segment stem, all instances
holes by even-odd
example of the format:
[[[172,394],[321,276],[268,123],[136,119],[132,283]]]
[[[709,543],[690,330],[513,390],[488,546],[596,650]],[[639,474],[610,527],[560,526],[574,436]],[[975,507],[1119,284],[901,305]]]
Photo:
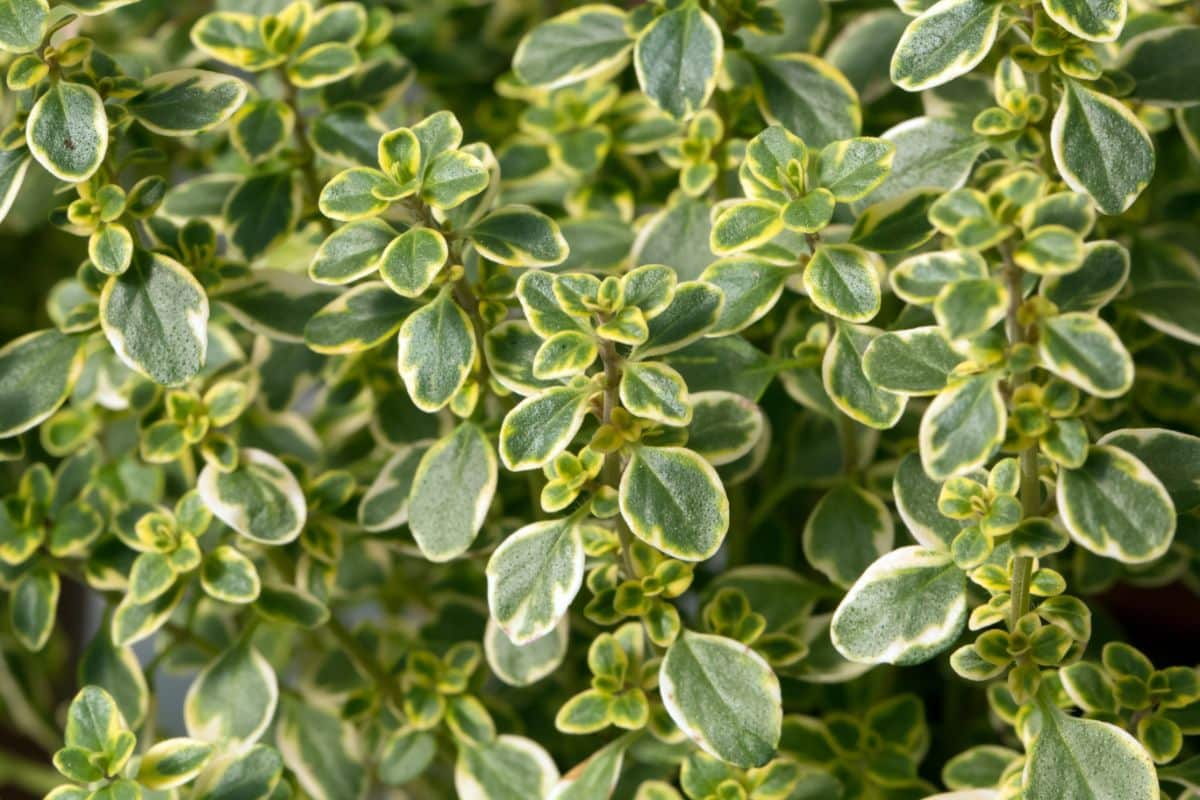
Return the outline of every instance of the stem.
[[[614,409],[619,406],[620,357],[613,342],[609,340],[603,340],[600,349],[600,353],[605,375],[605,388],[603,396],[602,424],[611,424]],[[616,516],[616,529],[620,541],[622,563],[629,579],[637,579],[631,552],[632,535],[621,516]],[[603,483],[616,489],[619,485],[622,471],[622,466],[619,452],[606,453],[601,475]]]
[[[1021,473],[1019,493],[1025,518],[1036,516],[1040,510],[1040,491],[1037,460],[1037,446],[1035,442],[1020,451],[1020,469]],[[1030,610],[1030,584],[1033,567],[1033,558],[1028,556],[1016,556],[1013,562],[1013,572],[1011,585],[1010,630],[1014,629],[1019,619]],[[1022,284],[1023,272],[1012,261],[1007,249],[1003,250],[1010,293],[1010,300],[1006,318],[1006,333],[1010,344],[1028,342],[1027,333],[1019,321],[1018,314],[1022,301]],[[1013,392],[1027,381],[1026,374],[1012,374],[1009,379],[1010,387]]]
[[[309,199],[313,208],[317,209],[321,188],[321,183],[315,168],[315,154],[308,140],[307,123],[299,106],[296,88],[281,71],[281,77],[285,90],[285,101],[294,113],[296,143],[299,156],[299,165]],[[316,215],[325,235],[333,233],[333,222],[318,211]]]
[[[0,787],[7,786],[17,788],[34,795],[43,796],[61,784],[67,782],[55,770],[20,756],[0,750]]]

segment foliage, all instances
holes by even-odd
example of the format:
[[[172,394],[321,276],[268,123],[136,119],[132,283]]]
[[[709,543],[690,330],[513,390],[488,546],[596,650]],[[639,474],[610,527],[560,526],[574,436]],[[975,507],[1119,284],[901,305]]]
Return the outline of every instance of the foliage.
[[[1150,800],[1200,797],[1200,680],[1192,666],[1153,662],[1123,636],[1098,599],[1116,585],[1200,587],[1200,270],[1196,183],[1200,146],[1200,16],[1178,0],[662,0],[634,4],[453,1],[412,2],[1,0],[0,208],[13,292],[36,292],[41,324],[4,323],[12,338],[0,348],[0,720],[51,754],[54,770],[3,754],[0,781],[57,800],[352,800],[369,797],[683,800]],[[187,695],[173,697],[164,676],[182,676]]]

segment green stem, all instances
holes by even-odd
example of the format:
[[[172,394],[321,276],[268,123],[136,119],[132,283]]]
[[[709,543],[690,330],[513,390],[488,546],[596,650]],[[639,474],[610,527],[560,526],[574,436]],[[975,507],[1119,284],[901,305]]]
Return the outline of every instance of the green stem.
[[[1037,446],[1034,442],[1020,452],[1020,484],[1019,493],[1025,518],[1037,516],[1040,510],[1040,491],[1037,458]],[[1030,585],[1033,568],[1033,558],[1028,556],[1018,556],[1013,559],[1009,628],[1014,629],[1019,619],[1030,611]],[[1024,343],[1028,341],[1027,333],[1019,321],[1019,311],[1022,301],[1022,285],[1023,273],[1012,261],[1005,249],[1006,276],[1009,284],[1010,302],[1006,317],[1006,333],[1010,344]],[[1028,380],[1025,373],[1016,373],[1010,376],[1010,389],[1014,392]]]
[[[402,708],[404,700],[403,693],[397,678],[384,668],[374,655],[364,648],[345,625],[335,616],[330,616],[327,628],[346,652],[375,682],[380,690]]]
[[[600,349],[600,356],[604,367],[605,381],[602,411],[602,424],[611,424],[613,412],[619,405],[619,385],[621,372],[620,357],[613,342],[609,340],[603,340]],[[628,578],[637,579],[632,553],[632,535],[621,516],[616,515],[616,529],[620,541],[622,563]],[[619,487],[622,470],[621,458],[618,451],[606,454],[600,478],[603,483],[615,489]]]

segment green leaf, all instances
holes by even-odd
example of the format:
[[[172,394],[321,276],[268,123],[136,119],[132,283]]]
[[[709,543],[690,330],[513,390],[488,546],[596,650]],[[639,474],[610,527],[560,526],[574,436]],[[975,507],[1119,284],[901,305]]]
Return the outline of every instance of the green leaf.
[[[260,28],[260,17],[250,13],[220,11],[208,14],[200,18],[192,28],[190,34],[191,41],[196,48],[220,61],[254,72],[260,71],[282,63],[286,60],[288,54],[272,52],[267,46]]]
[[[945,286],[939,293],[933,305],[934,313],[939,325],[950,339],[968,339],[985,332],[1005,318],[1010,301],[1010,295],[1007,286],[998,279],[990,278],[961,279]]]
[[[216,517],[246,538],[266,545],[281,545],[292,541],[298,537],[306,522],[307,506],[303,493],[295,477],[280,460],[270,453],[252,448],[243,448],[238,455],[238,465],[232,471],[224,472],[211,463],[205,466],[197,480],[197,488],[204,502]]]
[[[236,322],[250,331],[277,341],[303,343],[305,325],[312,316],[338,296],[338,291],[313,283],[301,274],[275,269],[254,269],[245,280],[224,286],[218,299],[220,304]]]
[[[1192,283],[1162,283],[1137,291],[1122,302],[1136,313],[1141,320],[1151,327],[1171,337],[1194,345],[1200,343],[1200,324],[1194,312],[1196,305],[1200,300],[1200,287]],[[1112,293],[1119,290],[1119,285]]]
[[[54,628],[60,590],[60,581],[57,573],[43,565],[26,572],[13,586],[9,607],[9,617],[14,636],[25,649],[32,652],[38,652],[45,646]]]
[[[829,314],[851,322],[867,322],[879,312],[882,298],[879,277],[884,270],[878,256],[854,245],[844,244],[820,244],[804,269],[803,278],[804,287],[814,305]]]
[[[618,739],[600,749],[567,773],[558,783],[552,795],[552,800],[607,800],[612,794],[620,777],[625,752],[629,745],[626,740]]]
[[[415,189],[401,188],[383,173],[376,169],[367,167],[353,167],[339,173],[324,186],[319,197],[319,210],[324,216],[341,221],[353,221],[378,215],[388,208],[392,200],[401,198],[406,194],[411,194]]]
[[[89,237],[88,252],[92,264],[101,272],[108,275],[118,275],[124,272],[131,264],[134,251],[133,237],[123,225],[114,223],[102,226]]]
[[[11,150],[0,151],[0,221],[4,220],[16,199],[22,185],[31,160],[29,150],[25,147],[18,147]]]
[[[308,629],[314,629],[326,624],[330,617],[330,610],[321,600],[304,590],[280,583],[267,583],[262,586],[259,597],[254,606],[254,610],[264,618],[272,622],[284,625],[290,625]]]
[[[30,152],[39,163],[56,178],[72,183],[86,180],[100,167],[107,150],[109,133],[107,116],[100,96],[90,86],[64,81],[57,81],[41,96],[30,111],[26,124],[27,140]]]
[[[528,206],[506,206],[490,213],[469,229],[467,236],[481,255],[498,263],[521,267],[537,267],[552,266],[564,261],[569,252],[566,241],[555,222],[544,214]]]
[[[398,295],[382,282],[373,281],[360,284],[341,295],[314,315],[305,326],[305,342],[313,351],[325,354],[354,353],[377,346],[398,331],[407,315],[419,306],[414,302]]]
[[[231,143],[246,160],[252,163],[264,160],[275,154],[290,140],[295,124],[295,112],[280,100],[259,100],[242,105],[234,118],[230,133]]]
[[[724,48],[721,30],[714,20],[693,1],[664,12],[639,34],[634,50],[634,63],[640,87],[655,105],[678,119],[687,118],[705,106],[715,87],[723,59]]]
[[[1125,451],[1111,446],[1094,446],[1089,449],[1087,459],[1080,468],[1061,471],[1057,486],[1057,504],[1066,528],[1077,543],[1096,554],[1127,563],[1141,563],[1151,561],[1166,552],[1176,531],[1175,510],[1170,496],[1162,483],[1146,465]]]
[[[756,80],[754,86],[756,102],[765,119],[771,123],[779,124],[799,137],[811,148],[821,148],[833,142],[856,136],[861,130],[862,116],[856,91],[841,72],[824,60],[806,53],[788,53],[761,57],[753,56],[749,58]]]
[[[134,562],[129,577],[129,589],[127,596],[132,603],[143,604],[149,603],[170,589],[176,578],[176,573],[167,554],[156,552],[140,553]]]
[[[1039,327],[1039,352],[1043,365],[1050,371],[1090,393],[1100,397],[1116,397],[1128,391],[1133,382],[1133,364],[1130,355],[1115,332],[1102,320],[1093,314],[1073,312],[1043,319]]]
[[[311,88],[323,86],[340,80],[354,73],[360,64],[358,53],[352,46],[342,42],[326,42],[312,47],[293,57],[287,68],[287,76],[291,83],[300,88]]]
[[[692,451],[677,447],[643,447],[636,448],[622,476],[619,491],[621,513],[632,532],[644,541],[672,557],[687,561],[700,561],[709,558],[719,549],[729,525],[729,503],[719,476],[710,464]]]
[[[1103,800],[1107,798],[1126,800],[1158,800],[1159,784],[1152,760],[1135,738],[1123,730],[1109,723],[1069,716],[1040,695],[1033,718],[1028,721],[1031,740],[1027,744],[1027,757],[1022,776],[1022,795],[1029,800],[1061,800],[1066,797],[1075,797],[1081,800]]]
[[[1134,87],[1132,96],[1149,104],[1165,107],[1189,107],[1200,103],[1200,89],[1192,78],[1200,66],[1200,27],[1193,25],[1173,25],[1144,31],[1130,39],[1121,51],[1120,68],[1134,79]],[[1118,5],[1123,9],[1126,4],[1122,2]]]
[[[921,458],[926,473],[935,480],[940,480],[972,470],[985,464],[1004,439],[1007,415],[1000,391],[1000,374],[993,372],[966,377],[954,383],[937,395],[922,417],[919,432]]]
[[[425,174],[421,190],[421,198],[432,207],[443,210],[455,208],[487,188],[489,181],[488,169],[476,158],[469,153],[462,151],[453,151],[440,154],[431,160]]]
[[[803,548],[806,560],[824,574],[836,585],[847,588],[875,561],[891,549],[894,541],[894,527],[890,513],[881,501],[861,488],[844,482],[833,488],[820,499],[808,517],[803,532]]]
[[[663,660],[659,676],[659,686],[664,705],[675,724],[704,751],[728,763],[747,768],[763,765],[775,755],[782,729],[782,708],[779,681],[763,658],[741,643],[727,638],[685,631],[670,648]]]
[[[127,597],[117,606],[111,621],[110,632],[114,643],[120,646],[132,645],[152,635],[163,625],[178,606],[183,598],[186,587],[186,582],[176,582],[174,587],[146,604],[137,604]]]
[[[890,174],[896,151],[895,145],[883,139],[862,137],[831,143],[821,150],[817,157],[816,178],[820,186],[829,190],[839,202],[851,202],[862,198],[879,186]]]
[[[527,798],[547,798],[558,780],[559,774],[553,760],[540,745],[530,739],[504,733],[485,745],[460,745],[454,773],[454,787],[458,797],[468,800],[523,800]]]
[[[482,430],[470,423],[462,423],[454,432],[437,442],[424,454],[415,473],[409,503],[409,527],[423,555],[431,561],[440,562],[456,558],[469,548],[483,524],[496,489],[498,474],[496,456],[492,446]]]
[[[383,253],[397,236],[395,230],[384,221],[376,219],[365,219],[347,224],[332,233],[319,247],[309,267],[309,278],[319,283],[337,285],[349,283],[372,273],[378,267]]]
[[[626,14],[622,10],[608,5],[588,4],[559,15],[536,26],[522,38],[513,57],[513,69],[518,79],[528,85],[553,88],[578,82],[593,76],[613,73],[624,66],[633,43],[625,29]]]
[[[46,0],[1,0],[0,5],[0,50],[15,53],[25,53],[33,51],[41,45],[46,29],[49,16],[49,7]]]
[[[214,745],[185,738],[174,738],[159,742],[147,750],[143,756],[137,774],[138,782],[148,788],[160,791],[180,786],[192,780],[207,765],[214,753]]]
[[[1072,272],[1080,267],[1084,254],[1082,237],[1076,232],[1061,225],[1053,224],[1042,226],[1029,231],[1024,240],[1013,253],[1013,261],[1025,270],[1039,275],[1060,274]]]
[[[787,230],[802,233],[815,233],[823,229],[829,224],[836,206],[835,198],[828,189],[819,188],[787,203],[782,210],[781,218]]]
[[[880,332],[874,328],[839,323],[832,339],[824,354],[822,364],[822,381],[829,398],[838,409],[855,420],[869,427],[884,430],[894,426],[899,420],[906,405],[906,398],[876,386],[868,379],[863,369],[863,355],[871,342]]]
[[[997,36],[1003,4],[994,0],[941,0],[908,25],[896,48],[891,64],[891,81],[907,91],[914,92],[938,86],[972,70],[987,56]]]
[[[908,258],[895,267],[889,276],[893,290],[903,301],[917,305],[928,305],[933,303],[945,286],[963,280],[987,278],[987,264],[977,252],[966,250],[949,250],[921,254]]]
[[[691,394],[692,418],[688,428],[687,444],[689,449],[705,458],[709,463],[718,466],[735,462],[750,452],[760,440],[767,427],[765,415],[755,403],[733,392],[716,390]]]
[[[261,582],[256,568],[251,560],[230,545],[223,545],[213,550],[206,556],[201,569],[201,584],[204,590],[209,596],[226,603],[237,604],[244,604],[252,602],[258,597],[261,590]]]
[[[189,688],[184,703],[184,719],[188,735],[194,739],[221,744],[249,746],[261,738],[274,716],[279,696],[278,680],[270,664],[246,638],[228,649],[204,668],[196,677]]]
[[[99,686],[84,686],[75,697],[68,708],[64,741],[68,747],[76,747],[92,753],[105,753],[119,734],[129,728],[112,697]]]
[[[445,287],[434,300],[408,316],[399,330],[398,369],[413,402],[422,411],[431,413],[444,407],[466,383],[477,354],[475,335],[470,319],[451,296],[450,287]]]
[[[924,662],[951,646],[966,624],[966,577],[949,555],[917,546],[908,546],[891,552],[871,565],[845,596],[834,615],[831,630],[833,644],[841,655],[852,661],[863,663],[887,663],[905,666]]]
[[[938,500],[942,484],[931,479],[924,471],[919,453],[913,451],[901,459],[893,478],[892,490],[898,514],[913,537],[919,544],[929,549],[947,551],[951,543],[961,530],[961,523],[944,516],[938,508]]]
[[[1061,312],[1096,311],[1113,299],[1125,284],[1130,272],[1130,259],[1128,251],[1116,241],[1101,240],[1085,243],[1082,264],[1070,273],[1048,276],[1039,282],[1038,293],[1055,303]],[[1137,305],[1137,294],[1131,299]]]
[[[197,782],[194,789],[196,800],[268,800],[279,783],[283,768],[282,760],[275,750],[263,745],[256,745],[243,753],[236,753],[224,756],[214,761]]]
[[[387,531],[404,524],[408,518],[408,506],[412,485],[418,466],[428,447],[428,441],[401,447],[385,464],[362,498],[358,510],[358,522],[368,531]]]
[[[386,784],[396,786],[407,783],[421,775],[429,766],[437,752],[437,744],[433,733],[406,727],[393,731],[384,741],[379,760],[379,779]]]
[[[674,369],[660,362],[631,362],[626,365],[622,372],[619,388],[621,403],[632,415],[670,426],[686,426],[692,419],[692,410],[686,382]]]
[[[717,287],[702,281],[691,281],[678,284],[668,306],[648,322],[648,338],[634,350],[633,357],[639,359],[662,355],[676,351],[695,341],[708,332],[719,319],[724,305],[724,297]]]
[[[210,130],[228,120],[241,106],[247,95],[247,87],[241,80],[225,74],[195,69],[179,69],[153,75],[142,83],[142,91],[127,102],[125,108],[144,126],[155,133],[168,136],[190,136]]]
[[[1051,146],[1055,164],[1070,189],[1089,195],[1102,213],[1113,215],[1122,213],[1132,204],[1149,183],[1155,169],[1155,152],[1152,140],[1137,117],[1122,102],[1067,79],[1061,102],[1054,116],[1051,132]]]
[[[1162,483],[1171,497],[1177,514],[1183,514],[1200,506],[1200,437],[1163,428],[1126,428],[1109,433],[1099,440],[1099,444],[1117,447],[1129,453],[1146,465]]]
[[[314,800],[364,800],[368,790],[368,772],[364,764],[363,747],[356,728],[336,714],[316,706],[289,699],[283,705],[275,741],[288,768],[296,777],[304,792]]]
[[[519,395],[530,396],[559,384],[555,381],[538,379],[532,372],[532,362],[543,342],[542,337],[535,333],[524,320],[508,320],[490,329],[484,337],[484,352],[491,374],[501,386]],[[527,311],[526,316],[532,319],[535,315]],[[569,319],[564,313],[558,312],[562,318]]]
[[[549,634],[564,616],[582,585],[585,556],[581,532],[576,517],[527,524],[509,536],[492,555],[487,564],[488,603],[493,617],[512,644],[519,646],[527,645]]]
[[[575,376],[584,374],[597,357],[598,351],[595,337],[581,331],[567,330],[555,334],[544,341],[538,348],[534,356],[532,368],[533,375],[538,379],[569,379]]]
[[[523,400],[506,415],[500,430],[499,445],[500,458],[509,471],[520,471],[540,468],[552,460],[569,445],[583,423],[596,390],[582,387],[556,387]]]
[[[378,162],[378,143],[388,128],[371,107],[361,102],[347,102],[323,112],[313,119],[309,132],[310,143],[319,154],[344,166],[375,167]]]
[[[495,619],[489,619],[483,641],[485,655],[489,666],[498,679],[509,686],[520,687],[531,685],[553,673],[566,655],[569,636],[568,620],[565,614],[557,624],[541,637],[520,645],[513,643]]]
[[[946,388],[956,367],[964,360],[963,356],[954,350],[942,330],[934,325],[884,333],[874,339],[863,354],[863,372],[872,383],[890,392],[905,395],[934,395]]]
[[[1063,28],[1076,36],[1089,41],[1100,42],[1109,42],[1117,39],[1123,29],[1128,11],[1128,0],[1042,0],[1042,5],[1046,13]]]
[[[230,238],[247,260],[252,261],[284,240],[293,232],[302,212],[303,184],[298,173],[291,170],[255,175],[242,183],[230,195],[224,207],[224,217],[230,227]]]
[[[84,365],[84,337],[66,335],[54,329],[30,333],[15,339],[0,348],[0,438],[15,436],[40,424],[52,415],[68,397]]]
[[[137,250],[128,269],[120,275],[109,278],[100,296],[100,320],[106,336],[116,354],[126,365],[162,385],[179,386],[194,377],[204,365],[207,353],[209,304],[204,288],[183,265],[164,255]]]
[[[95,685],[105,690],[112,696],[125,720],[135,729],[139,727],[147,714],[150,698],[148,684],[132,648],[117,646],[113,643],[108,625],[102,623],[83,653],[78,666],[78,681],[80,685]]]
[[[709,245],[712,251],[718,255],[725,255],[757,247],[768,242],[784,229],[780,206],[765,200],[742,200],[732,202],[721,210],[714,223],[710,234]]]
[[[704,269],[700,276],[700,280],[717,287],[725,297],[718,320],[706,333],[710,336],[724,335],[737,332],[755,323],[769,312],[775,305],[782,293],[784,285],[791,273],[789,269],[772,263],[764,259],[750,256],[724,258],[714,262]]]

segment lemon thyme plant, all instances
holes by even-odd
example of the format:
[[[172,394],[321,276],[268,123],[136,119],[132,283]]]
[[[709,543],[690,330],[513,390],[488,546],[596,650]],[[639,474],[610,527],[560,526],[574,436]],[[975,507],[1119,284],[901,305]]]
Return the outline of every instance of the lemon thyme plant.
[[[0,0],[0,216],[6,290],[0,392],[0,792],[56,800],[353,800],[370,797],[595,800],[1189,800],[1200,793],[1200,680],[1182,639],[1148,654],[1122,600],[1160,586],[1200,592],[1200,182],[1200,13],[1177,0],[656,0],[642,3],[412,2]]]

